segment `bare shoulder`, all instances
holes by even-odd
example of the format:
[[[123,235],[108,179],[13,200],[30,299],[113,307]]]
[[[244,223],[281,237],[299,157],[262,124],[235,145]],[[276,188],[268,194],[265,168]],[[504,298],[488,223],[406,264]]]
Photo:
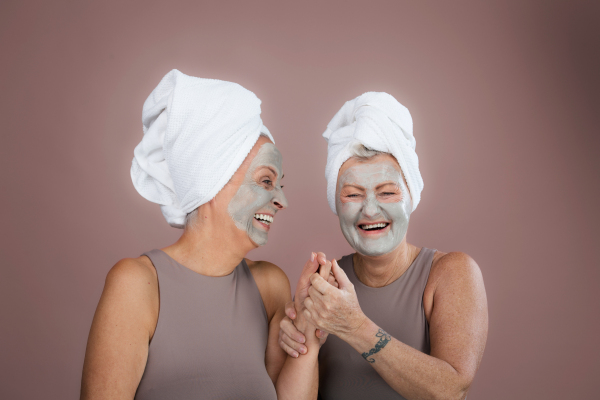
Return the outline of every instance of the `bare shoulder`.
[[[122,259],[113,266],[107,275],[105,285],[99,306],[113,305],[123,311],[128,310],[134,313],[138,313],[143,312],[151,317],[151,319],[157,319],[159,306],[159,292],[158,277],[155,268],[146,256],[135,258],[130,258]]]
[[[291,300],[291,292],[289,280],[284,271],[275,264],[265,261],[253,261],[245,259],[248,266],[253,276],[265,305],[270,320],[278,309],[283,307],[287,301]]]
[[[451,297],[460,296],[472,298],[475,301],[485,303],[485,290],[481,270],[473,258],[462,252],[455,252],[445,253],[437,251],[434,257],[432,265],[423,296],[423,303],[427,319],[429,320],[434,307],[434,299],[445,300]]]
[[[157,274],[152,264],[148,258],[144,257],[122,259],[113,266],[107,275],[105,284],[93,321],[89,339],[94,343],[115,343],[125,338],[137,337],[135,332],[143,332],[142,337],[147,346],[147,340],[153,336],[159,312],[159,294]]]
[[[445,253],[437,251],[434,257],[428,281],[428,287],[431,283],[435,288],[441,283],[448,283],[457,280],[482,280],[482,275],[479,267],[473,258],[462,252],[455,252]]]
[[[259,279],[262,283],[266,283],[276,285],[285,284],[289,286],[289,281],[284,271],[276,265],[272,263],[265,261],[253,261],[246,259],[247,264],[254,278],[259,285]]]
[[[137,258],[125,258],[116,263],[107,274],[106,283],[107,286],[140,286],[147,287],[145,286],[156,284],[158,279],[156,271],[149,259],[145,255]]]

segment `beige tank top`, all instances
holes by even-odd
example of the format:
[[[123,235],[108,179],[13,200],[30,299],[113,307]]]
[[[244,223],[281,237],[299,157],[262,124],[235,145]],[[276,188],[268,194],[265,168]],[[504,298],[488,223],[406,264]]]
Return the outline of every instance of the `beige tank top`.
[[[436,249],[422,249],[406,272],[395,281],[385,287],[374,288],[364,285],[355,275],[352,255],[344,256],[338,263],[354,285],[359,303],[365,315],[394,338],[426,354],[430,353],[429,330],[423,306],[423,295]],[[393,390],[364,358],[348,344],[331,334],[320,350],[319,357],[320,378],[319,383],[319,398],[326,400],[382,399],[406,399]]]
[[[160,311],[155,333],[149,347],[147,364],[135,396],[135,400],[266,399],[277,399],[276,392],[265,366],[265,356],[268,334],[268,318],[257,286],[245,261],[241,262],[230,275],[219,277],[210,277],[199,274],[178,263],[161,250],[153,250],[144,254],[149,257],[157,271],[160,297]]]

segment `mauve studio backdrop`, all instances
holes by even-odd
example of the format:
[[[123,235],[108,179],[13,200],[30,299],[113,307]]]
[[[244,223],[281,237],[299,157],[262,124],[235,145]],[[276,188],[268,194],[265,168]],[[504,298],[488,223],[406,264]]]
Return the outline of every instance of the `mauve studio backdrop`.
[[[189,75],[233,81],[255,92],[262,100],[263,118],[284,158],[284,190],[291,206],[276,216],[267,246],[251,252],[249,258],[270,260],[286,270],[294,289],[302,266],[312,250],[338,257],[351,252],[325,199],[326,144],[320,134],[344,102],[366,91],[387,91],[411,110],[424,184],[421,203],[411,218],[408,240],[416,245],[468,252],[482,268],[489,302],[490,326],[486,352],[468,399],[596,399],[600,371],[599,270],[596,252],[599,230],[600,20],[600,3],[589,1],[301,1],[236,2],[222,1],[84,1],[20,2],[0,1],[0,89],[2,212],[0,300],[0,399],[77,399],[87,336],[107,272],[119,259],[171,244],[181,232],[166,225],[158,206],[145,201],[134,189],[129,174],[134,147],[142,137],[141,111],[143,102],[165,73],[174,67]]]

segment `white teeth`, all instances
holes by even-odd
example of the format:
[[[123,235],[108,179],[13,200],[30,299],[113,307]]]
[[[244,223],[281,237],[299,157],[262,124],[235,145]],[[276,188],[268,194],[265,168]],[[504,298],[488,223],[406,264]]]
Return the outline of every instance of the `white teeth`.
[[[268,225],[273,222],[273,217],[265,214],[255,214],[254,217],[255,219],[259,220],[264,223],[265,223]]]
[[[362,229],[368,230],[370,229],[383,228],[387,226],[387,223],[376,223],[378,224],[362,225]]]

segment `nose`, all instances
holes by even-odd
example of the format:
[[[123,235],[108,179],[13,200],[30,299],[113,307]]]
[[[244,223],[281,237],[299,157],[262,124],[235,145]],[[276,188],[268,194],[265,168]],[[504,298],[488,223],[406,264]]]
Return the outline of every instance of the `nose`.
[[[288,202],[281,188],[277,188],[276,190],[275,188],[274,198],[273,196],[272,202],[278,210],[282,210],[288,207]]]
[[[376,216],[379,212],[379,208],[376,200],[374,195],[368,194],[365,200],[365,203],[363,207],[363,215],[367,218],[372,218]]]

